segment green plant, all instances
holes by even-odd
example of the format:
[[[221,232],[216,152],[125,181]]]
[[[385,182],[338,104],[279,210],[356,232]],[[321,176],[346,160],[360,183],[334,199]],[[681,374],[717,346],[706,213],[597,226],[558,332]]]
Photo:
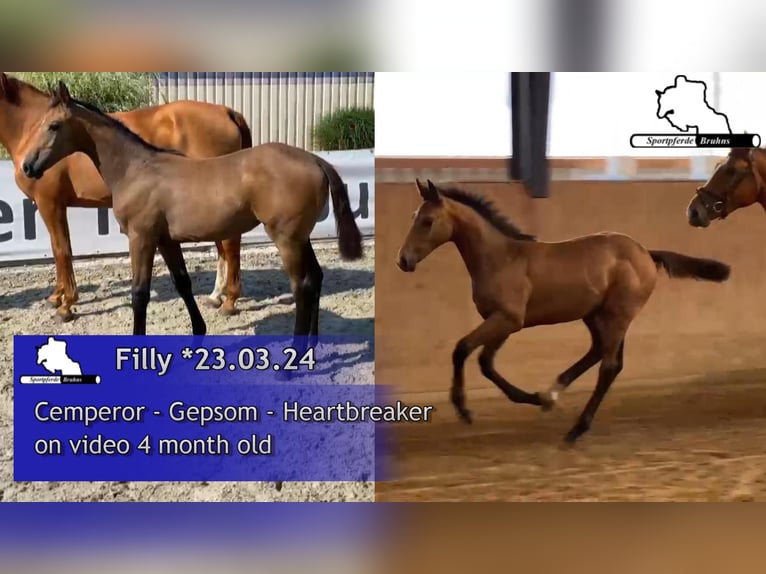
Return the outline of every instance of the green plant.
[[[153,74],[142,72],[14,72],[13,75],[44,90],[62,80],[66,83],[74,97],[96,105],[107,112],[125,111],[153,104]]]
[[[327,151],[344,150],[369,149],[374,148],[374,128],[375,122],[373,109],[365,108],[350,108],[339,110],[320,119],[314,129],[314,141],[318,149]]]
[[[10,74],[45,91],[63,79],[75,98],[92,103],[107,112],[125,111],[149,105],[154,104],[154,77],[153,73],[135,72],[7,72]],[[0,145],[0,158],[4,159],[8,158],[6,150]]]

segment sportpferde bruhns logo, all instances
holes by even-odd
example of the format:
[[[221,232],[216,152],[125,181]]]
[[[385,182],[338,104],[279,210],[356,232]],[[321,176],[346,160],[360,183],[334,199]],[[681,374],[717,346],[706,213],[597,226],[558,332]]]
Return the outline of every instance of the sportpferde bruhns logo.
[[[47,342],[36,349],[36,363],[51,375],[22,375],[19,380],[23,384],[101,384],[101,376],[83,374],[80,362],[76,361],[71,357],[67,347],[67,342],[50,336]]]
[[[673,128],[674,133],[632,134],[630,142],[632,148],[750,148],[759,147],[761,143],[761,135],[744,133],[738,134],[732,132],[728,116],[715,108],[709,103],[707,84],[700,80],[691,80],[685,75],[677,75],[673,84],[662,89],[655,90],[657,107],[656,116]]]

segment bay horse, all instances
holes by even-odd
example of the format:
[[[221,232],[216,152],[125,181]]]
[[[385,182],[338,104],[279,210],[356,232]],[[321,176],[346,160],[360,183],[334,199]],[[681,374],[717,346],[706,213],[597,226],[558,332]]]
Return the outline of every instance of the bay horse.
[[[63,81],[51,95],[47,110],[30,136],[22,169],[29,178],[39,178],[58,161],[76,152],[83,152],[98,169],[112,196],[114,213],[123,233],[128,235],[132,272],[133,335],[144,335],[146,331],[146,310],[149,301],[153,259],[157,248],[165,260],[176,288],[190,315],[193,335],[205,335],[206,327],[195,301],[180,242],[217,241],[247,232],[262,223],[279,252],[295,298],[296,307],[295,336],[318,335],[319,301],[323,274],[310,242],[310,235],[330,195],[338,230],[340,255],[347,260],[362,258],[363,252],[361,234],[356,224],[345,185],[336,170],[325,160],[304,150],[282,144],[265,144],[214,158],[197,159],[147,143],[120,121],[92,105],[72,98]]]
[[[687,219],[691,226],[705,228],[713,221],[726,219],[733,211],[758,203],[766,210],[766,188],[763,184],[766,180],[766,150],[758,148],[731,148],[725,160],[718,163],[710,179],[702,186],[698,187],[687,208]]]
[[[29,84],[0,71],[0,141],[9,152],[14,163],[16,183],[25,195],[35,203],[49,234],[56,272],[56,287],[47,300],[56,310],[55,318],[63,322],[73,319],[72,306],[80,299],[73,269],[70,231],[66,215],[67,207],[112,207],[112,198],[106,185],[91,161],[84,154],[73,154],[52,167],[38,180],[28,178],[21,169],[27,133],[39,123],[49,106],[50,96]],[[172,103],[110,114],[149,142],[159,147],[176,149],[190,156],[202,158],[223,155],[252,146],[252,135],[242,114],[224,106],[194,101],[178,101]],[[240,295],[240,237],[217,241],[218,261],[215,287],[208,300],[210,305],[221,308],[223,314],[230,315],[236,313],[236,302]],[[225,283],[226,301],[222,300]]]
[[[648,250],[630,236],[611,232],[597,233],[559,242],[541,242],[524,233],[499,213],[494,205],[482,197],[460,189],[438,187],[429,180],[425,183],[415,180],[422,200],[398,255],[397,265],[404,272],[414,272],[418,263],[447,241],[455,244],[471,277],[474,303],[484,322],[458,342],[453,353],[453,376],[451,400],[460,418],[470,425],[472,416],[466,405],[464,387],[464,363],[473,351],[483,346],[479,359],[482,374],[496,385],[512,402],[539,406],[549,411],[566,388],[594,365],[601,361],[596,388],[580,416],[565,437],[565,443],[572,444],[589,429],[598,408],[622,368],[626,332],[653,292],[660,267],[672,277],[722,282],[729,278],[730,266],[714,260],[691,257],[673,252]],[[511,335],[525,328],[571,322],[582,319],[591,334],[591,347],[583,357],[558,376],[555,384],[546,392],[530,393],[512,385],[499,374],[494,366],[494,356]]]

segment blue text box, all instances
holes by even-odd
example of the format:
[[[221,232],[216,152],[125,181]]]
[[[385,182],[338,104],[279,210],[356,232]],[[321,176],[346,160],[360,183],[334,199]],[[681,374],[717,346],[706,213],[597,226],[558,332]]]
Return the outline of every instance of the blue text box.
[[[376,406],[372,341],[344,337],[322,338],[314,345],[291,337],[83,336],[15,336],[14,341],[15,413],[14,461],[16,481],[375,481],[375,423],[384,407]]]

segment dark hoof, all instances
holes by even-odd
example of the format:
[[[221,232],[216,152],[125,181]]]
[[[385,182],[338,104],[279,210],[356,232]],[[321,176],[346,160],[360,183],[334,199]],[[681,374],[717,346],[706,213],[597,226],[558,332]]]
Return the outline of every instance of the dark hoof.
[[[569,449],[573,448],[576,444],[581,435],[577,433],[569,432],[564,438],[561,444],[561,449]]]
[[[275,372],[275,380],[283,382],[291,382],[299,377],[299,371],[294,371],[280,370]]]
[[[275,482],[275,489],[279,492],[281,492],[283,487],[283,481],[277,481],[279,482]]]
[[[459,419],[466,424],[471,425],[473,422],[472,412],[464,408],[460,409],[459,407],[458,412]]]
[[[62,324],[68,323],[74,320],[74,315],[71,310],[58,310],[54,316],[55,322]]]
[[[220,316],[230,317],[235,316],[239,314],[239,310],[235,307],[224,304],[224,305],[220,306],[219,311]]]
[[[223,299],[213,299],[207,296],[204,300],[204,305],[209,308],[217,309],[221,307],[223,303]]]

